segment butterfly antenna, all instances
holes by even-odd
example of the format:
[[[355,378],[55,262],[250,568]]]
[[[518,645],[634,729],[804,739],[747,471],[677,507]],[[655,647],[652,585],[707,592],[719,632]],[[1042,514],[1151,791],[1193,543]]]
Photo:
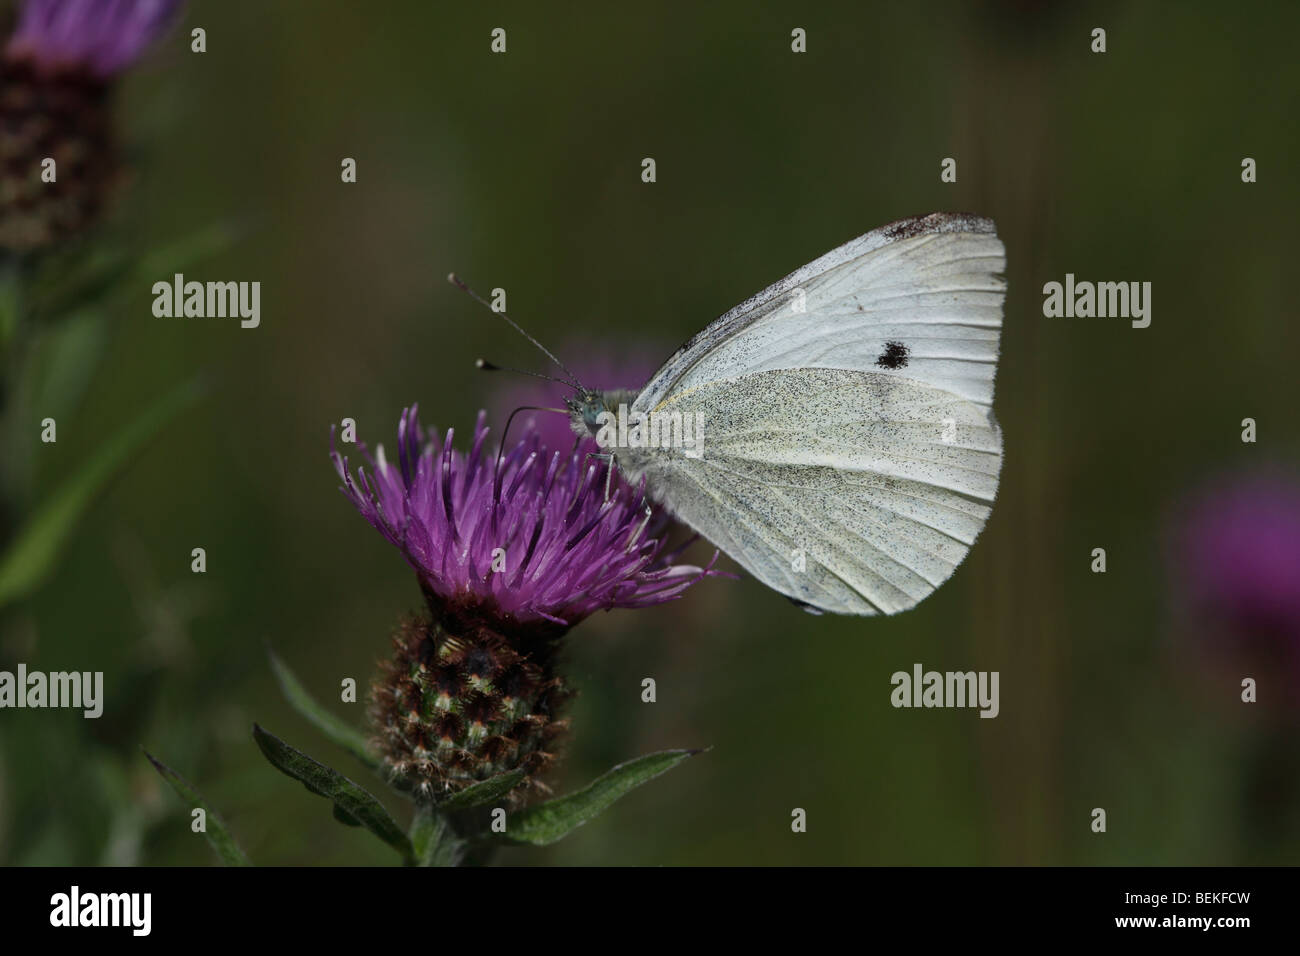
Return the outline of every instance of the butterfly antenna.
[[[448,281],[466,293],[473,299],[499,316],[518,332],[527,339],[570,378],[563,383],[583,391],[587,390],[579,383],[576,375],[570,370],[549,350],[511,318],[503,311],[499,311],[494,308],[454,273],[449,273]]]
[[[483,358],[478,358],[475,363],[476,367],[482,371],[495,372],[509,372],[528,376],[552,382],[556,382],[573,387],[580,388],[582,386],[564,379],[529,370],[499,365]]]

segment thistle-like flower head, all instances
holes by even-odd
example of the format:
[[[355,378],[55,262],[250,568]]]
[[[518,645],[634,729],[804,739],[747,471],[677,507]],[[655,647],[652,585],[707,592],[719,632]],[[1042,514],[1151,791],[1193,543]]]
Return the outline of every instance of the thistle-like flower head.
[[[605,463],[591,458],[574,437],[566,450],[547,450],[535,432],[499,452],[485,450],[488,430],[480,414],[468,453],[454,450],[451,430],[441,439],[420,427],[414,406],[400,416],[396,462],[379,445],[373,455],[359,446],[366,464],[356,469],[335,449],[330,452],[344,491],[363,516],[403,553],[421,583],[431,616],[404,620],[394,637],[395,653],[373,686],[371,711],[376,741],[393,784],[429,802],[505,772],[523,772],[508,801],[546,790],[539,778],[554,763],[557,743],[568,727],[561,713],[572,694],[558,670],[559,638],[579,620],[600,609],[644,607],[672,600],[713,569],[674,564],[675,552],[666,552],[661,533],[669,522],[653,512],[641,490],[612,481],[606,498]]]
[[[46,70],[85,69],[102,79],[118,72],[135,62],[169,25],[182,0],[27,0],[22,5],[16,28],[5,48],[6,59],[26,60]]]
[[[0,53],[0,252],[34,253],[84,233],[97,222],[121,178],[117,143],[110,112],[112,77],[135,61],[166,27],[181,4],[178,0],[26,0],[21,7],[16,27]]]
[[[1202,617],[1230,626],[1247,642],[1272,644],[1278,652],[1300,666],[1300,485],[1284,474],[1262,472],[1236,475],[1207,487],[1184,509],[1172,544],[1186,596]]]
[[[663,525],[642,492],[612,481],[606,500],[605,464],[574,448],[551,452],[532,434],[505,450],[499,459],[484,448],[488,430],[480,414],[468,454],[453,450],[451,429],[442,441],[421,427],[415,406],[404,411],[399,424],[396,463],[378,446],[373,456],[361,445],[366,463],[354,477],[348,461],[335,449],[331,453],[346,494],[365,518],[401,551],[418,576],[435,617],[456,622],[487,621],[499,627],[540,625],[543,631],[562,632],[598,609],[646,607],[673,599],[712,570],[674,563],[657,533]]]

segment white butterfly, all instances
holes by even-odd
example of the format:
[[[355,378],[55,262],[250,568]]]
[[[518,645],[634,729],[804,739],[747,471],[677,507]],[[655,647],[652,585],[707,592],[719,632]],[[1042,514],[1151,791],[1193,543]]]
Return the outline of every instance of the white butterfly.
[[[576,432],[595,434],[624,401],[633,420],[648,422],[658,415],[697,422],[705,439],[695,450],[686,442],[649,447],[632,442],[608,450],[633,485],[645,478],[649,496],[727,553],[754,577],[812,611],[867,615],[896,613],[914,607],[952,574],[989,518],[1001,464],[1001,437],[991,409],[1005,286],[1005,252],[990,219],[938,213],[893,223],[859,237],[810,263],[720,317],[678,350],[638,394],[582,390],[568,403]]]

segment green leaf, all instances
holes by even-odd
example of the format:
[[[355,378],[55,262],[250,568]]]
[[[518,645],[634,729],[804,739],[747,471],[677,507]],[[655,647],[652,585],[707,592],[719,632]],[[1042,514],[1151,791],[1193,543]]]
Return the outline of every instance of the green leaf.
[[[202,808],[205,813],[205,837],[224,864],[235,866],[252,866],[251,862],[237,844],[223,820],[207,803],[191,784],[169,767],[145,751],[145,755],[157,771],[172,787],[182,800],[193,808]]]
[[[0,472],[5,484],[1,490],[17,513],[28,512],[34,473],[39,459],[34,450],[41,447],[39,431],[34,422],[48,416],[61,422],[75,409],[86,389],[94,370],[103,357],[108,334],[107,316],[102,310],[82,310],[70,316],[57,326],[32,330],[26,335],[13,386],[6,396],[5,427],[0,427],[4,467]]]
[[[372,751],[364,734],[327,710],[313,698],[302,684],[274,652],[268,649],[271,666],[284,696],[297,711],[336,744],[347,750],[372,769],[379,767],[379,760]]]
[[[30,311],[32,318],[39,322],[47,322],[92,302],[102,304],[114,297],[129,294],[140,288],[151,288],[156,280],[170,281],[173,275],[196,263],[220,254],[233,246],[247,230],[228,222],[215,222],[200,228],[190,235],[171,241],[143,255],[114,248],[93,247],[76,249],[66,255],[56,255],[38,269],[31,282]]]
[[[338,772],[321,764],[255,724],[253,728],[254,739],[267,759],[278,769],[302,783],[309,791],[332,800],[336,807],[335,817],[340,819],[339,811],[359,824],[399,851],[407,863],[414,860],[413,848],[410,841],[379,801],[365,789]]]
[[[525,771],[520,769],[497,775],[468,787],[452,795],[438,803],[437,807],[440,812],[454,812],[484,805],[504,796],[516,787],[524,779]]]
[[[336,820],[344,825],[352,827],[360,827],[361,823],[341,808],[338,804],[334,804],[333,809],[333,815]]]
[[[84,309],[70,315],[58,327],[43,331],[35,337],[31,351],[25,360],[23,389],[29,408],[39,409],[43,415],[60,419],[72,411],[83,395],[93,371],[103,357],[108,336],[107,316],[102,310]],[[35,435],[34,430],[27,430],[28,435]]]
[[[29,284],[29,312],[31,320],[43,324],[57,317],[94,303],[102,304],[109,294],[130,275],[132,265],[131,256],[120,248],[89,248],[84,246],[62,254],[56,253],[42,261],[33,272]]]
[[[69,479],[38,507],[37,511],[21,529],[0,562],[0,607],[27,595],[36,588],[53,569],[62,548],[95,495],[122,464],[164,425],[195,400],[200,391],[196,383],[189,383],[166,396],[116,434],[86,461],[80,471]]]
[[[214,257],[230,249],[250,232],[247,225],[231,221],[217,221],[200,228],[190,235],[153,250],[140,259],[135,269],[135,280],[151,285],[161,277],[170,279],[173,274],[194,264]]]
[[[672,750],[647,755],[616,766],[582,790],[523,810],[508,817],[506,833],[500,838],[509,842],[542,846],[554,843],[602,812],[624,795],[701,751],[697,750]]]

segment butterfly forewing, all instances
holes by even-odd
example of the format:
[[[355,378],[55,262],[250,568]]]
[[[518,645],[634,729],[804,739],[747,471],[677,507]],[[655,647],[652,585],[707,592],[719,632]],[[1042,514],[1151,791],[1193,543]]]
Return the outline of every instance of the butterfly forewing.
[[[669,448],[619,451],[619,463],[635,480],[644,474],[652,495],[765,584],[812,608],[839,613],[893,613],[913,607],[953,573],[988,518],[1001,466],[1001,438],[991,412],[1004,289],[1004,251],[990,221],[973,217],[938,214],[885,226],[834,250],[727,313],[686,344],[645,387],[632,406],[644,412],[681,412],[702,422],[705,438],[699,458]]]

